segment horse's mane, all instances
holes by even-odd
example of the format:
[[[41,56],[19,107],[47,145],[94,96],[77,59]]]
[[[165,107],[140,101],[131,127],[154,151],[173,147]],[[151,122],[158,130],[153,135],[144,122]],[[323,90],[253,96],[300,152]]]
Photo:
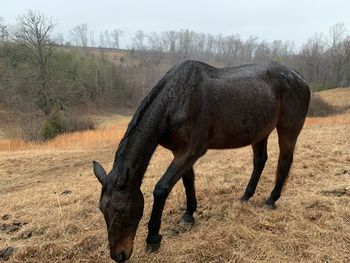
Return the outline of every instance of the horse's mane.
[[[163,88],[168,78],[170,73],[174,68],[173,68],[167,72],[162,79],[158,81],[158,82],[152,89],[149,93],[143,100],[138,108],[129,124],[127,129],[122,139],[119,144],[118,148],[115,155],[115,159],[113,165],[113,169],[117,166],[119,162],[125,151],[129,137],[133,132],[152,103],[161,91]]]
[[[117,168],[127,148],[128,139],[135,129],[140,122],[145,113],[149,107],[161,91],[166,82],[164,77],[162,78],[150,92],[143,100],[138,108],[129,124],[127,129],[124,135],[119,144],[118,148],[116,152],[112,170],[110,176],[109,174],[108,178],[111,182],[105,185],[107,191],[111,191],[115,186],[118,179],[118,173]]]

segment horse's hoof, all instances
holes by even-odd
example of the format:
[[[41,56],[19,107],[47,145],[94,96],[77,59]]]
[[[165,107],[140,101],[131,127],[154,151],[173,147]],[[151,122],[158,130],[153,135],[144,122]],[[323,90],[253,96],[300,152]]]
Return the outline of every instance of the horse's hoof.
[[[146,242],[147,242],[146,248],[146,252],[151,253],[155,252],[159,250],[162,238],[162,235],[158,234],[154,236],[152,236],[147,238]]]
[[[146,247],[146,252],[149,253],[153,253],[159,250],[160,246],[161,243],[157,243],[155,244],[147,244]]]
[[[185,213],[182,217],[179,223],[182,226],[193,226],[194,224],[194,219],[192,215],[190,214]]]
[[[276,209],[276,205],[275,204],[266,202],[264,205],[264,208],[270,210],[275,210]]]
[[[243,196],[239,199],[239,201],[242,205],[243,204],[247,203],[249,199],[247,197]]]

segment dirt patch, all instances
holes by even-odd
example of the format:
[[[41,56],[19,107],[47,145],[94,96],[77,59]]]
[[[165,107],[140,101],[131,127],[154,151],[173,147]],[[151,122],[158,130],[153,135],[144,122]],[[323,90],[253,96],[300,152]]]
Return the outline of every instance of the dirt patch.
[[[8,220],[12,217],[10,216],[12,215],[6,214],[1,217],[3,221],[4,220]]]
[[[27,222],[22,222],[18,220],[14,220],[11,224],[7,223],[2,223],[0,226],[0,232],[5,233],[10,233],[15,232],[22,228],[23,226],[27,224]]]
[[[346,169],[338,169],[335,173],[335,175],[340,176],[349,176],[350,174],[350,170]]]
[[[341,188],[337,188],[337,189],[321,191],[322,194],[326,196],[334,196],[338,197],[345,196],[350,196],[350,189],[349,189],[345,187]]]
[[[0,252],[0,261],[5,261],[9,260],[12,254],[14,253],[15,249],[14,247],[8,247],[4,249],[1,249]]]
[[[23,232],[19,235],[20,236],[17,238],[21,239],[27,239],[31,237],[32,237],[33,233],[33,232],[32,230],[28,230]]]
[[[68,189],[64,190],[61,194],[62,195],[68,195],[72,193],[72,191],[70,190],[66,190]]]

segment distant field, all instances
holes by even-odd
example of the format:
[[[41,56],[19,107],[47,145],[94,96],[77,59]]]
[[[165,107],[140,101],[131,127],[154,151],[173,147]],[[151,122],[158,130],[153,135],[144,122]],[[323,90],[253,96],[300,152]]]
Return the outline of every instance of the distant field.
[[[150,215],[153,187],[171,160],[171,154],[160,146],[156,151],[147,170],[142,188],[145,198],[145,209],[135,242],[134,252],[130,262],[308,262],[350,262],[350,113],[323,118],[308,118],[299,139],[292,171],[285,190],[274,211],[263,210],[262,204],[272,189],[278,153],[277,137],[274,131],[270,138],[268,148],[269,158],[255,196],[247,203],[243,205],[237,202],[248,182],[252,167],[252,153],[250,147],[235,150],[211,151],[198,161],[195,167],[197,194],[199,206],[195,215],[196,225],[190,230],[177,225],[184,208],[184,192],[181,182],[176,186],[169,197],[164,213],[162,224],[163,241],[159,252],[150,255],[145,252],[146,225]],[[20,141],[0,140],[0,250],[10,246],[17,248],[8,262],[110,262],[104,218],[97,208],[100,191],[100,185],[92,174],[91,163],[94,159],[111,168],[116,149],[130,118],[114,115],[100,118],[100,129],[91,131],[62,135],[47,143],[33,144]],[[319,93],[329,102],[336,105],[350,105],[350,89],[335,89]],[[1,219],[7,213],[10,219]]]

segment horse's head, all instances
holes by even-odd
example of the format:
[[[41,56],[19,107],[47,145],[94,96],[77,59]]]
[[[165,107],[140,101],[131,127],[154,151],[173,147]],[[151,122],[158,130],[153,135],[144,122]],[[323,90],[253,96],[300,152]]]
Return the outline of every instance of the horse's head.
[[[94,166],[94,173],[99,181],[102,185],[102,190],[99,204],[99,208],[104,216],[107,227],[110,251],[111,258],[118,262],[123,262],[131,257],[133,249],[133,242],[139,222],[143,214],[144,202],[143,196],[141,190],[133,185],[129,180],[128,169],[118,175],[117,181],[109,180],[103,167],[96,162],[93,162]]]

